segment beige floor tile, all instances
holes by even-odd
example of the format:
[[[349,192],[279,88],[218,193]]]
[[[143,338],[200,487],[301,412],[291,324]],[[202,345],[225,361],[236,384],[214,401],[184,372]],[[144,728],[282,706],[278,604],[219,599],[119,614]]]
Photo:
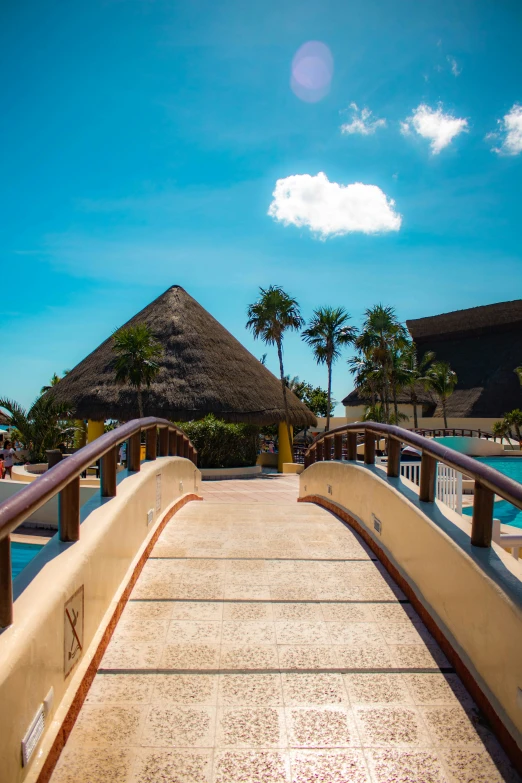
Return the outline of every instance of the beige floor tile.
[[[359,737],[351,710],[344,706],[330,705],[304,708],[289,708],[285,709],[288,732],[288,740],[291,747],[320,748],[325,747],[352,747],[360,745]]]
[[[429,645],[436,646],[436,642],[426,628],[418,623],[408,622],[380,622],[379,627],[388,644],[395,645],[422,644],[424,643]]]
[[[408,645],[389,645],[389,649],[398,668],[422,669],[427,668],[450,667],[450,663],[439,648],[435,646],[429,646],[422,644],[412,644]]]
[[[322,622],[324,620],[320,605],[316,603],[293,603],[274,603],[273,608],[274,618],[279,621],[285,620],[290,621]]]
[[[422,719],[417,709],[413,707],[393,705],[387,706],[380,705],[375,707],[363,706],[354,707],[356,719],[362,742],[365,747],[405,747],[420,746],[425,747],[431,744]]]
[[[255,670],[262,670],[266,669],[277,670],[278,664],[277,649],[275,645],[227,645],[223,644],[221,648],[220,668],[226,670],[226,669]]]
[[[173,592],[172,598],[192,600],[222,600],[224,596],[224,583],[215,580],[189,581],[184,580]]]
[[[68,742],[68,746],[80,748],[85,745],[97,746],[138,746],[144,723],[149,706],[133,704],[108,704],[90,704],[84,705],[75,724]]]
[[[296,645],[297,644],[330,644],[330,638],[326,622],[291,621],[286,620],[275,622],[277,641],[278,644]]]
[[[226,706],[283,706],[283,699],[280,673],[260,674],[239,674],[224,674],[220,676],[218,699],[218,704]]]
[[[300,750],[291,752],[292,783],[371,783],[363,752],[358,749],[341,749],[329,748],[325,750]]]
[[[448,783],[443,767],[435,751],[431,748],[415,750],[401,748],[400,750],[394,749],[367,749],[365,753],[372,775],[373,783],[421,783]]]
[[[134,753],[131,749],[114,747],[97,747],[94,751],[93,747],[73,747],[69,742],[60,757],[51,779],[52,783],[108,783],[127,783],[132,765]]]
[[[376,673],[360,674],[343,674],[345,685],[351,704],[412,704],[412,699],[404,681],[404,675],[400,674]]]
[[[169,620],[171,616],[172,606],[171,602],[165,601],[129,601],[125,606],[121,617],[120,622],[124,622],[136,620]]]
[[[102,659],[100,669],[154,669],[158,666],[162,653],[163,646],[160,644],[137,642],[122,638],[113,638],[110,643]]]
[[[316,600],[317,596],[315,587],[310,583],[303,587],[297,585],[290,581],[285,583],[277,585],[271,588],[271,598],[275,601],[311,601]]]
[[[448,772],[448,783],[499,783],[519,783],[522,779],[513,768],[502,751],[492,754],[485,749],[475,749],[453,748],[446,750],[442,750],[440,754]]]
[[[164,646],[159,668],[166,669],[192,669],[196,670],[217,669],[219,665],[219,658],[220,644],[183,644],[175,645],[173,644]]]
[[[99,703],[128,703],[145,704],[151,701],[152,694],[155,678],[154,674],[97,674],[86,697],[86,704]]]
[[[167,632],[169,625],[169,620],[159,619],[148,619],[144,618],[132,619],[122,618],[116,627],[113,637],[113,639],[124,639],[135,642],[149,642],[152,638],[159,644],[163,644],[167,636]]]
[[[223,604],[223,620],[226,621],[273,621],[273,616],[272,605],[267,602],[262,602],[256,603],[252,602],[244,603],[231,603],[228,602]]]
[[[379,623],[386,623],[397,622],[401,623],[410,621],[419,624],[421,623],[420,618],[411,605],[395,602],[391,603],[378,603],[369,605],[374,620]]]
[[[395,664],[389,649],[385,646],[380,647],[378,646],[367,647],[362,645],[358,646],[338,645],[335,649],[339,665],[344,668],[351,669],[385,669],[394,668]]]
[[[152,703],[157,704],[212,706],[216,704],[219,675],[198,673],[196,674],[158,674],[154,679],[154,686],[151,698]]]
[[[179,707],[175,705],[153,704],[149,709],[145,722],[141,740],[141,747],[214,747],[214,738],[216,711],[214,707]]]
[[[276,636],[273,622],[229,622],[223,622],[222,627],[222,644],[247,645],[268,644],[272,645],[276,643]]]
[[[146,599],[153,600],[159,600],[172,599],[176,597],[179,590],[180,581],[180,577],[176,576],[168,577],[158,577],[153,576],[146,578],[140,577],[132,591],[130,598],[132,600]]]
[[[314,673],[285,673],[281,675],[285,706],[305,706],[335,704],[342,704],[347,703],[347,696],[343,684],[342,676],[337,673],[326,673],[322,672]]]
[[[221,621],[223,613],[223,605],[222,601],[210,602],[173,601],[169,604],[172,620],[190,620],[204,622]]]
[[[213,643],[217,644],[221,642],[221,631],[222,625],[220,622],[212,621],[208,622],[202,621],[186,621],[172,620],[169,626],[165,641],[169,644],[204,643]]]
[[[227,583],[224,588],[224,599],[234,601],[238,600],[261,601],[269,601],[271,598],[271,591],[269,585],[240,583],[241,584],[233,584]]]
[[[215,753],[213,783],[290,783],[290,758],[287,752],[268,750],[246,751],[228,750]]]
[[[335,644],[360,646],[358,645],[377,646],[384,646],[385,640],[376,623],[370,623],[356,622],[352,623],[336,622],[329,622],[328,626],[331,642]]]
[[[485,726],[484,720],[481,716],[477,708],[465,709],[459,706],[433,706],[419,708],[431,739],[434,745],[447,747],[478,746],[482,746],[483,742],[492,739],[492,734]]]
[[[415,704],[424,706],[429,705],[441,705],[471,707],[475,705],[473,700],[456,674],[408,674],[402,675]]]
[[[347,623],[364,622],[371,622],[374,620],[370,606],[371,605],[347,603],[322,603],[321,607],[323,615],[326,621],[331,622]]]
[[[279,663],[281,669],[314,669],[333,668],[337,667],[337,658],[335,652],[330,646],[324,645],[290,645],[286,646],[282,645],[278,647]]]
[[[213,752],[209,750],[173,750],[167,746],[163,748],[145,748],[138,750],[133,772],[131,783],[159,783],[163,781],[170,783],[209,783],[211,773]],[[107,777],[106,781],[112,782],[112,778]]]
[[[283,748],[287,746],[284,710],[280,707],[259,707],[250,706],[246,707],[218,707],[218,714],[216,732],[216,747],[223,748],[227,747],[236,748]]]

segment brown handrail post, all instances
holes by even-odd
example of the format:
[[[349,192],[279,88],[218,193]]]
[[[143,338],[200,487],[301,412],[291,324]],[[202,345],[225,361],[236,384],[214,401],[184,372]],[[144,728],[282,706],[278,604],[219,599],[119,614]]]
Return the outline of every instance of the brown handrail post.
[[[357,461],[357,432],[349,431],[347,435],[347,460],[352,461]]]
[[[182,457],[184,456],[184,436],[182,432],[177,432],[176,437],[176,455]]]
[[[162,457],[168,456],[169,446],[169,429],[166,427],[159,427],[159,456]]]
[[[0,540],[0,628],[5,628],[13,623],[13,600],[12,577],[11,548],[10,536],[7,536]]]
[[[331,460],[331,450],[332,452],[331,446],[332,438],[333,437],[329,436],[324,438],[323,456],[324,460],[329,461]]]
[[[364,435],[364,460],[365,464],[375,464],[375,434],[369,430],[365,428]]]
[[[343,441],[342,434],[334,434],[334,460],[338,461],[342,461],[342,445]]]
[[[196,468],[198,464],[198,452],[196,448],[194,447],[192,447],[192,461],[194,464]]]
[[[157,429],[155,426],[146,430],[146,460],[155,460],[157,456]]]
[[[177,453],[177,434],[175,430],[171,429],[168,436],[168,452],[169,456],[175,456]]]
[[[493,511],[494,495],[493,491],[488,488],[483,486],[480,482],[475,481],[471,540],[471,545],[484,548],[491,547],[493,522]]]
[[[137,432],[128,439],[127,446],[127,468],[129,472],[137,472],[140,470],[141,456],[141,433]]]
[[[59,539],[64,542],[71,542],[78,541],[80,537],[80,477],[76,476],[59,493],[58,507],[59,511]]]
[[[437,460],[425,453],[422,453],[421,466],[419,496],[419,500],[425,502],[434,502],[435,496],[435,488],[436,476]]]
[[[388,477],[395,478],[400,475],[400,470],[401,444],[399,440],[389,437],[387,443],[388,458],[387,473]]]
[[[323,461],[324,457],[324,445],[322,440],[321,440],[316,443],[316,461]]]
[[[189,439],[185,436],[184,435],[183,448],[183,454],[184,458],[189,459],[190,459],[190,443]]]
[[[315,447],[311,447],[309,451],[309,464],[311,465],[315,463],[316,459],[316,449]]]
[[[115,497],[117,492],[116,486],[117,466],[117,447],[114,447],[101,458],[101,466],[100,483],[101,497]]]

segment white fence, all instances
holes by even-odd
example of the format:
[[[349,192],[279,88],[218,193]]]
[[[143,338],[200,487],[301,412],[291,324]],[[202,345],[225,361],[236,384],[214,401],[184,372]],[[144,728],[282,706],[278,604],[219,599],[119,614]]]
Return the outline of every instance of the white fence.
[[[437,499],[445,504],[458,513],[462,515],[462,474],[450,467],[438,461],[437,466],[437,472],[436,495]],[[412,462],[401,461],[400,468],[401,476],[420,486],[420,471],[421,465],[420,461],[410,461]]]

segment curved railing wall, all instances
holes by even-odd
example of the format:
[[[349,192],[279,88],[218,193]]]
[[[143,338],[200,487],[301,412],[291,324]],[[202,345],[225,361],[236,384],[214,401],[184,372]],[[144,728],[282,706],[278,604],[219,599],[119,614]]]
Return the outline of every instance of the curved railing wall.
[[[73,542],[80,539],[80,475],[95,462],[100,460],[100,495],[105,498],[115,497],[117,490],[117,470],[118,448],[123,442],[127,442],[127,467],[130,473],[140,471],[141,455],[141,432],[146,432],[146,460],[155,460],[157,456],[178,456],[186,458],[197,464],[197,451],[184,433],[170,421],[155,417],[147,417],[131,421],[103,435],[57,464],[0,505],[0,629],[13,623],[13,602],[10,535],[33,513],[52,497],[59,493],[59,513],[58,528],[60,541]]]
[[[376,439],[386,439],[388,456],[387,477],[398,477],[400,473],[401,447],[405,443],[421,452],[419,499],[424,502],[434,502],[436,494],[437,461],[471,477],[475,481],[471,541],[474,546],[487,547],[491,545],[493,529],[493,503],[496,495],[522,510],[522,485],[487,465],[416,433],[396,426],[372,422],[363,422],[342,426],[317,436],[314,442],[306,452],[304,459],[305,468],[318,461],[327,460],[342,460],[345,454],[348,461],[356,461],[358,436],[362,433],[364,437],[364,463],[375,464]]]

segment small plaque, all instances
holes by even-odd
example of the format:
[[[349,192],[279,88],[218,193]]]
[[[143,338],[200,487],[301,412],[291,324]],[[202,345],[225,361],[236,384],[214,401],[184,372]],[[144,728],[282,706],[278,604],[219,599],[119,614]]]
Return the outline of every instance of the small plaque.
[[[65,604],[64,609],[64,674],[66,678],[80,659],[83,649],[84,627],[84,587],[83,584]]]
[[[159,512],[161,509],[161,473],[157,473],[159,474],[156,474],[156,512]]]

